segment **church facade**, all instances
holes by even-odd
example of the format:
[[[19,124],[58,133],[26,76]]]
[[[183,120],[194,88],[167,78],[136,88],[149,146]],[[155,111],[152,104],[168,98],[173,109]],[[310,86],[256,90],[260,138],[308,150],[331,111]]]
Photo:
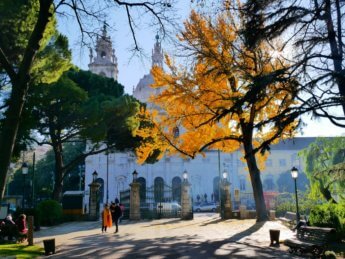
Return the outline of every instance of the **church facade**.
[[[219,182],[225,170],[227,174],[227,179],[231,184],[230,188],[233,202],[241,202],[250,207],[254,205],[250,180],[246,166],[241,159],[243,155],[241,151],[230,153],[223,153],[216,150],[206,151],[206,157],[199,156],[194,159],[184,159],[178,156],[164,157],[155,164],[146,164],[140,165],[136,163],[136,158],[132,152],[118,152],[107,154],[103,153],[87,157],[85,161],[85,205],[88,206],[89,194],[88,186],[92,181],[92,175],[95,171],[99,174],[97,181],[102,184],[100,193],[101,203],[108,203],[120,197],[120,192],[128,189],[132,179],[132,173],[136,170],[138,174],[138,179],[142,186],[151,187],[159,186],[163,183],[168,186],[177,187],[181,185],[183,172],[187,171],[192,190],[192,197],[194,201],[204,200],[211,201],[219,201]],[[302,161],[298,156],[298,152],[310,144],[315,138],[296,138],[292,140],[287,140],[271,147],[271,152],[266,162],[266,167],[262,172],[262,180],[266,182],[266,191],[275,191],[274,184],[280,173],[288,171],[294,166],[303,171]],[[117,60],[109,37],[104,27],[101,37],[97,39],[96,52],[96,58],[90,50],[90,61],[89,68],[91,72],[117,80],[118,71],[117,66]],[[133,96],[142,102],[146,102],[151,95],[159,94],[159,90],[149,87],[153,82],[153,76],[149,73],[142,77],[133,92]],[[152,65],[163,66],[163,52],[158,35],[152,51]]]

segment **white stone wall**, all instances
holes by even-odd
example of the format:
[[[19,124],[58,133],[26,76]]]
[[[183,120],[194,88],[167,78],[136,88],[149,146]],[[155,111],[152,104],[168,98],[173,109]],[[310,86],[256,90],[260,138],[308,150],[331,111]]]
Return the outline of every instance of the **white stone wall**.
[[[188,179],[192,186],[192,191],[194,202],[198,194],[202,197],[206,192],[208,202],[211,198],[213,190],[213,184],[214,178],[219,176],[219,163],[217,150],[206,152],[206,157],[199,156],[193,160],[185,160],[177,156],[171,157],[165,157],[155,164],[150,164],[138,165],[135,161],[132,153],[117,153],[109,154],[108,161],[108,183],[109,201],[113,201],[117,197],[119,198],[120,191],[128,189],[132,179],[132,173],[135,169],[138,173],[138,177],[142,177],[146,179],[146,186],[151,187],[154,183],[155,177],[162,177],[167,185],[172,186],[172,180],[176,175],[182,179],[183,170],[187,170],[189,176]],[[224,168],[228,173],[228,179],[231,184],[230,188],[232,197],[234,197],[234,189],[240,189],[240,177],[246,179],[246,189],[240,192],[248,193],[252,192],[249,174],[245,164],[240,161],[242,153],[238,151],[231,154],[227,153],[220,153],[220,172],[221,178]],[[272,160],[272,167],[268,166],[262,172],[262,180],[269,174],[273,174],[278,175],[286,170],[290,170],[292,166],[296,166],[296,161],[287,158],[296,156],[298,150],[274,150],[268,158]],[[107,170],[107,156],[104,154],[89,156],[86,160],[86,167],[85,190],[88,190],[88,185],[92,180],[92,173],[96,170],[99,178],[104,179],[104,195],[103,202],[106,202]],[[287,163],[285,166],[279,166],[279,160],[286,157]],[[88,203],[88,196],[85,196],[85,202]]]

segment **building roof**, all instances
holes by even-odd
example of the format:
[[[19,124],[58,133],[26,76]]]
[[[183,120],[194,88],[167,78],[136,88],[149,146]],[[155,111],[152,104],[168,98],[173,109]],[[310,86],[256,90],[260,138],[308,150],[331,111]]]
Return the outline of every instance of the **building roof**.
[[[316,137],[295,137],[297,138],[282,140],[277,144],[269,146],[271,147],[271,150],[301,150],[305,148],[310,144],[316,140]]]

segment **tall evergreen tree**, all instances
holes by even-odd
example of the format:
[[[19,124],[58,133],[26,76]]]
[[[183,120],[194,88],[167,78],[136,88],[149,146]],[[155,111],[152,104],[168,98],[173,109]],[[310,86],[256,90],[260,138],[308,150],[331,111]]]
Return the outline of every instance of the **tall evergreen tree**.
[[[170,8],[165,1],[124,1],[114,0],[113,2],[105,1],[99,1],[96,5],[85,0],[78,1],[70,0],[61,0],[57,1],[49,0],[23,0],[15,1],[16,5],[11,6],[14,2],[9,0],[5,0],[0,2],[1,25],[13,18],[13,24],[17,26],[19,33],[15,34],[15,39],[6,42],[4,39],[9,36],[6,30],[0,30],[0,67],[6,73],[0,77],[0,84],[9,84],[11,88],[6,106],[6,110],[1,115],[3,119],[0,132],[0,147],[2,151],[0,154],[0,200],[2,200],[4,194],[6,178],[14,148],[19,126],[22,118],[24,106],[32,79],[33,68],[40,50],[43,50],[50,39],[49,34],[50,29],[54,24],[54,13],[67,6],[74,15],[82,32],[88,33],[85,27],[85,22],[84,18],[92,18],[97,20],[104,19],[102,10],[109,10],[109,4],[113,3],[113,7],[123,11],[127,14],[129,26],[131,32],[134,40],[136,49],[139,49],[134,27],[135,27],[135,19],[133,19],[133,9],[137,10],[140,9],[145,10],[147,15],[153,16],[164,31],[163,23],[166,19],[165,12],[166,8]],[[13,58],[7,56],[7,46],[17,46],[15,41],[20,40],[18,53],[12,55],[18,58],[16,63]],[[58,71],[50,70],[55,75],[55,80],[59,78]],[[28,24],[19,21],[25,21],[27,17],[33,17]]]
[[[71,70],[63,75],[56,83],[48,84],[43,84],[33,87],[33,93],[29,95],[30,100],[26,108],[31,111],[37,124],[34,129],[38,131],[40,135],[39,139],[34,140],[39,144],[46,144],[51,145],[55,158],[55,166],[54,171],[55,177],[55,184],[53,194],[54,200],[60,200],[63,188],[63,180],[68,172],[69,172],[79,164],[89,155],[100,153],[110,148],[115,147],[119,150],[122,148],[132,148],[131,138],[123,139],[121,134],[129,134],[137,126],[131,122],[131,118],[136,114],[139,109],[139,103],[131,97],[123,94],[123,86],[111,79],[100,76],[84,71]],[[88,141],[88,150],[82,150],[72,158],[66,159],[64,148],[68,142],[84,142]],[[101,141],[105,141],[106,146],[102,146]],[[114,136],[109,136],[110,132]]]

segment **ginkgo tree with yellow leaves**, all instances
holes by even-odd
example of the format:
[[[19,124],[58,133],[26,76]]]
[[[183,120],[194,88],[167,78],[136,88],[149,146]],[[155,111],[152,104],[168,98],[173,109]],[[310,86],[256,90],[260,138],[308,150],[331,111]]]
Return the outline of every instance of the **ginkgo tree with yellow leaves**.
[[[204,151],[218,149],[224,152],[233,152],[241,148],[250,175],[254,196],[258,221],[266,221],[268,217],[264,199],[260,172],[270,144],[276,143],[282,139],[292,137],[297,126],[296,116],[289,116],[292,112],[291,108],[297,104],[295,100],[298,85],[295,79],[290,76],[288,65],[278,58],[272,56],[272,48],[263,42],[254,47],[247,48],[244,39],[240,34],[243,15],[237,11],[228,11],[213,19],[192,11],[189,18],[184,24],[184,29],[178,36],[181,49],[186,56],[193,58],[190,66],[175,65],[172,59],[166,55],[166,63],[169,70],[165,71],[160,67],[155,67],[151,70],[155,81],[152,87],[160,89],[160,94],[151,97],[151,101],[157,109],[143,109],[138,117],[150,127],[141,127],[134,133],[144,138],[151,138],[137,149],[138,162],[144,162],[147,157],[158,150],[165,151],[160,154],[168,154],[172,155],[178,153],[185,157],[194,158],[197,154],[205,155]],[[176,127],[180,128],[180,135],[176,136]]]

